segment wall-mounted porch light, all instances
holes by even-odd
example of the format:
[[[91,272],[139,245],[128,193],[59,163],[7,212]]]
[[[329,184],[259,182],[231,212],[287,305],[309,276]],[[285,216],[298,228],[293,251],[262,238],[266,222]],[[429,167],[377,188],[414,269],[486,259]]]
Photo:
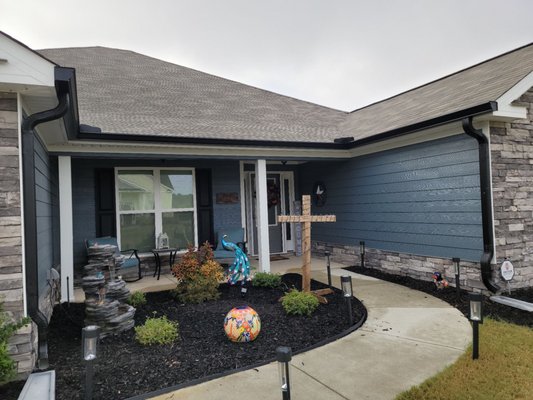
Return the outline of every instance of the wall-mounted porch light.
[[[93,396],[93,386],[94,368],[93,364],[97,357],[97,345],[100,333],[100,327],[95,325],[90,325],[82,329],[82,360],[84,360],[86,364],[85,391],[85,400],[91,400]]]
[[[483,322],[483,298],[482,294],[472,293],[469,296],[469,302],[470,306],[469,319],[472,323],[473,329],[473,346],[472,359],[478,359],[479,355],[479,324]]]
[[[282,400],[290,400],[291,396],[290,391],[290,362],[292,358],[292,352],[290,347],[281,346],[276,349],[276,356],[278,363],[278,367],[279,371],[280,381],[282,396]]]
[[[343,297],[344,297],[347,304],[349,320],[350,326],[353,325],[353,318],[352,301],[353,291],[352,280],[351,276],[346,275],[342,275],[344,276],[341,276],[341,286],[343,293]]]

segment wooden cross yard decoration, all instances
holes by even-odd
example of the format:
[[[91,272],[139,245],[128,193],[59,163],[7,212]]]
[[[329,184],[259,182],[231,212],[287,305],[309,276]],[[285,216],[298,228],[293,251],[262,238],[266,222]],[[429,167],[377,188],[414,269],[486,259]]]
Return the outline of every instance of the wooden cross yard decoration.
[[[316,222],[336,222],[336,215],[311,215],[311,202],[310,195],[302,195],[302,215],[281,215],[277,217],[279,223],[302,223],[303,245],[302,288],[306,292],[310,292],[311,271],[311,223]],[[326,294],[322,290],[320,294]]]

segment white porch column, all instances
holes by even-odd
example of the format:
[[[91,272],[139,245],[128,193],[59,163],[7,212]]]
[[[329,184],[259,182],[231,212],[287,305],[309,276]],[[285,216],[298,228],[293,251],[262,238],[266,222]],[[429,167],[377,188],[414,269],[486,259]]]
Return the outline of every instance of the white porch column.
[[[261,159],[256,161],[256,201],[258,244],[259,270],[263,272],[270,272],[269,228],[268,219],[267,179],[266,166],[266,160]]]
[[[60,253],[61,275],[61,302],[67,302],[67,276],[68,278],[68,290],[71,302],[74,298],[74,290],[73,251],[73,232],[72,189],[71,156],[58,156],[59,184],[59,205],[60,227]]]

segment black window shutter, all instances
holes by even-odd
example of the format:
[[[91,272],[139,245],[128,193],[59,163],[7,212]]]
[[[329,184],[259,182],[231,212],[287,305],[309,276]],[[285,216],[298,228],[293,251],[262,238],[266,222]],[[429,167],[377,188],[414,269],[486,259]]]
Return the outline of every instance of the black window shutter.
[[[211,169],[196,169],[195,173],[196,183],[197,215],[198,239],[199,246],[206,241],[214,245],[213,213],[212,182],[211,173]]]
[[[116,237],[116,221],[115,198],[115,176],[113,168],[108,168],[104,169],[95,169],[95,190],[96,200],[95,206],[96,214],[96,237],[109,236]]]

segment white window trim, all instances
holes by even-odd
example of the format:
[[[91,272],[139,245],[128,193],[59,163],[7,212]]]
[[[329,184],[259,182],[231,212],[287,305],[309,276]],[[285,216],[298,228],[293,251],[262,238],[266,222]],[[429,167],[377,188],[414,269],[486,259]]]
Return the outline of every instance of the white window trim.
[[[154,248],[157,247],[157,236],[162,233],[162,213],[167,212],[193,212],[194,246],[198,248],[196,192],[195,168],[181,167],[152,167],[139,166],[135,167],[114,167],[115,181],[116,227],[117,237],[117,241],[120,249],[122,249],[121,241],[120,218],[120,214],[154,214],[155,224]],[[154,197],[154,210],[133,210],[121,211],[119,201],[118,172],[126,170],[147,171],[152,171],[154,179],[153,181],[154,185],[153,189]],[[192,176],[192,184],[193,204],[193,208],[182,208],[162,209],[160,202],[160,174],[162,170],[167,171],[190,171]],[[149,251],[140,254],[151,254]],[[182,253],[187,250],[184,250],[177,253]]]

